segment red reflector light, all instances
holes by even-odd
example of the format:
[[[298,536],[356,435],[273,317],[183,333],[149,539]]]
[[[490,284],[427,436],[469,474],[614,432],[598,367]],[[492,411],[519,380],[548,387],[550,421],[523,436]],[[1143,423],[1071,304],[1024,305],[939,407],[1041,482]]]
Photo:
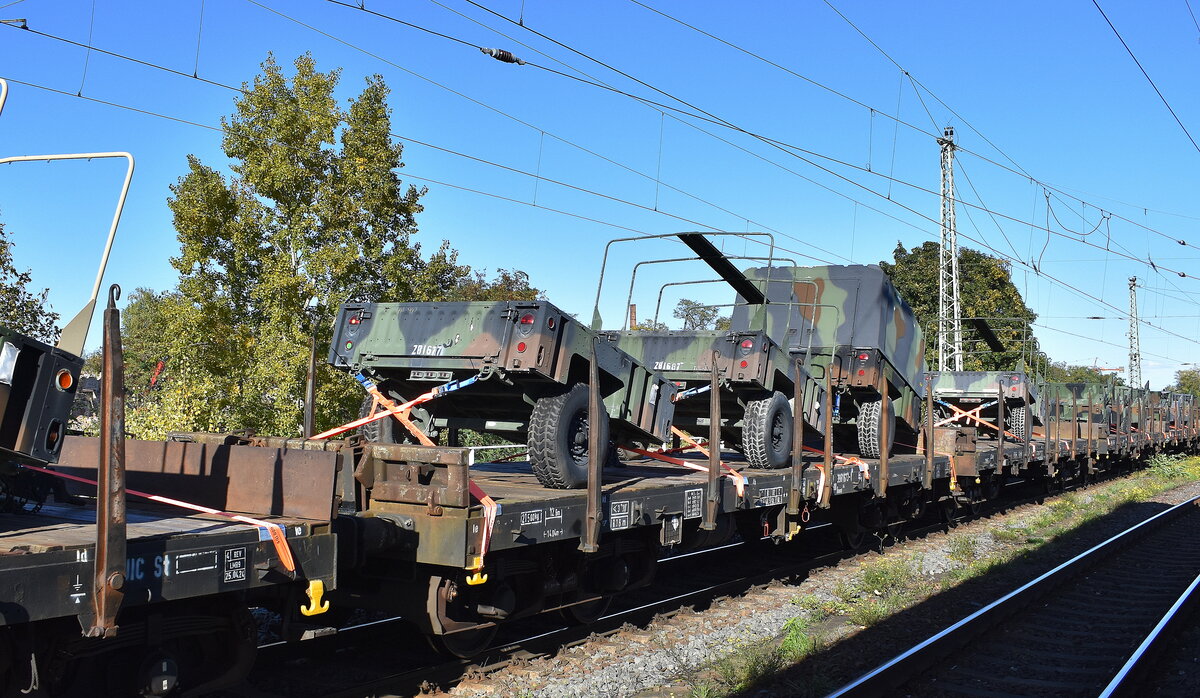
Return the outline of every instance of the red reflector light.
[[[864,361],[868,359],[869,355],[866,353],[861,353],[858,355],[858,359]]]
[[[859,376],[865,376],[865,370],[859,370],[858,373]]]
[[[747,368],[748,364],[748,362],[744,360],[743,359],[740,363],[740,367],[744,369],[745,368]]]
[[[351,325],[356,325],[360,324],[361,320],[360,316],[355,315],[350,317],[348,323]]]
[[[520,324],[525,325],[530,325],[534,324],[535,320],[535,316],[532,314],[524,314],[520,319]]]
[[[556,321],[553,317],[549,317],[547,321],[547,325],[550,330],[554,329],[556,325]]]
[[[525,342],[519,342],[516,347],[518,352],[523,352],[526,350],[527,346]]]
[[[1015,386],[1011,386],[1010,390],[1013,391],[1017,391],[1017,386],[1013,385]]]

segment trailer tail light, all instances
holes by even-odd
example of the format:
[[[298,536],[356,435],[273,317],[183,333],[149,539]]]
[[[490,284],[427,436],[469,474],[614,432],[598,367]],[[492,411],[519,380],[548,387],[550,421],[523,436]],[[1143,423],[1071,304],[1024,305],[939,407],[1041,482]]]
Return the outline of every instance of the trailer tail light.
[[[361,324],[361,317],[357,315],[353,315],[349,318],[348,323],[349,325],[354,326]]]
[[[532,332],[537,319],[533,313],[526,313],[519,318],[517,329],[519,334],[524,337],[529,336]]]
[[[65,369],[60,369],[56,375],[56,385],[58,389],[65,392],[71,389],[74,384],[74,378],[70,371],[64,368]]]
[[[747,356],[753,349],[755,344],[753,339],[748,338],[739,343],[739,351],[742,356]],[[743,367],[745,367],[745,362],[742,363]]]
[[[864,352],[858,355],[858,359],[861,361],[865,361],[869,358],[869,354]]]

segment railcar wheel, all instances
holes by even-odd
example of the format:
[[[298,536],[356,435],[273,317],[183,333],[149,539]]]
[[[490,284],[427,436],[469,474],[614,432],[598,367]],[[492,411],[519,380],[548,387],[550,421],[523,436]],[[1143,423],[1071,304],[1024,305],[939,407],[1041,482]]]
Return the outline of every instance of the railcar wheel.
[[[840,527],[838,533],[840,541],[845,549],[854,552],[859,552],[865,549],[868,538],[868,531],[862,527],[857,527],[852,530],[846,527]]]
[[[606,596],[594,600],[566,607],[559,610],[560,615],[569,625],[588,625],[600,619],[611,605],[612,597]]]
[[[788,400],[783,394],[777,391],[768,398],[748,402],[744,413],[741,450],[752,468],[763,469],[775,469],[787,467],[790,463],[793,431],[793,417]]]
[[[483,627],[479,627],[443,635],[426,635],[427,641],[434,650],[440,653],[464,659],[468,659],[478,655],[488,649],[498,630],[496,624]]]
[[[861,403],[856,421],[859,452],[862,457],[869,458],[879,458],[885,447],[889,456],[893,448],[896,426],[896,422],[891,400],[885,414],[882,405],[882,400],[878,399]],[[886,446],[881,443],[881,435],[885,421],[889,419],[887,432],[888,436]]]
[[[555,489],[572,489],[586,486],[588,473],[588,385],[576,384],[569,390],[558,395],[537,400],[531,416],[528,430],[530,462],[537,478],[545,487]],[[602,410],[596,427],[600,432],[599,444],[609,444],[608,414]]]

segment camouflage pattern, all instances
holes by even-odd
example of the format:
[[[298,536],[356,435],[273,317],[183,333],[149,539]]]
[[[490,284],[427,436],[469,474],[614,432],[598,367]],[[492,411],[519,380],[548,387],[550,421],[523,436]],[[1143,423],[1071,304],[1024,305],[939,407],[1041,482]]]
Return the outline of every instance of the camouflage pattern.
[[[795,360],[760,330],[738,332],[716,331],[630,331],[608,332],[603,335],[626,352],[640,359],[647,367],[660,372],[682,392],[710,385],[714,356],[722,387],[721,415],[728,432],[723,438],[732,443],[740,441],[740,435],[733,428],[740,425],[747,402],[767,398],[777,391],[793,400],[797,384]],[[707,423],[709,405],[704,393],[680,400],[675,405],[674,425],[686,430],[693,430]],[[806,370],[802,368],[799,384],[807,386],[804,415],[806,432],[824,433],[824,421],[820,414],[824,389],[812,380]]]
[[[0,456],[5,460],[43,464],[56,462],[66,431],[69,410],[75,396],[84,359],[19,333],[0,326]]]
[[[1196,396],[1189,393],[1171,392],[1164,394],[1167,405],[1167,414],[1168,424],[1172,427],[1180,429],[1194,426],[1193,421],[1197,407]]]
[[[1114,389],[1112,383],[1080,382],[1071,383],[1046,383],[1041,386],[1042,418],[1044,422],[1057,421],[1071,421],[1073,404],[1077,410],[1076,421],[1086,418],[1088,405],[1092,404],[1096,420],[1102,420],[1107,416],[1110,426],[1119,428],[1121,414],[1114,404]]]
[[[1004,391],[1006,413],[1022,407],[1030,408],[1026,415],[1039,425],[1043,422],[1037,411],[1039,393],[1033,380],[1022,371],[945,371],[926,373],[934,398],[963,410],[968,410],[997,400],[1001,390]],[[980,418],[994,424],[999,414],[998,405],[992,405],[979,410]],[[979,431],[994,435],[994,431],[980,427]]]
[[[828,370],[838,397],[831,423],[853,423],[858,403],[877,399],[886,385],[890,392],[896,416],[911,438],[920,428],[920,405],[925,393],[922,380],[925,369],[925,339],[914,315],[881,268],[873,265],[795,267],[791,268],[756,268],[745,271],[747,278],[766,283],[768,304],[761,309],[740,302],[733,311],[732,328],[738,331],[762,329],[792,355],[803,355],[810,374],[823,384]],[[851,400],[841,399],[848,392]]]
[[[630,356],[548,301],[488,301],[476,302],[347,303],[340,308],[328,362],[351,373],[361,372],[382,383],[381,388],[407,400],[448,382],[480,375],[481,381],[425,404],[431,414],[423,430],[468,428],[492,434],[526,430],[534,400],[562,392],[563,387],[587,383],[591,351],[595,345],[602,393],[612,436],[621,446],[637,441],[664,442],[669,436],[676,386]]]

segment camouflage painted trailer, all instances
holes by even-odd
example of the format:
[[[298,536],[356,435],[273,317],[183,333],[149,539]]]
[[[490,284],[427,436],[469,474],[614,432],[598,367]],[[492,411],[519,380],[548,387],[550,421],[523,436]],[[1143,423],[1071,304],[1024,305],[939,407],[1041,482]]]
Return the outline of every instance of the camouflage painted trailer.
[[[1041,405],[1039,410],[1042,422],[1050,432],[1048,436],[1056,439],[1101,438],[1129,433],[1126,413],[1115,402],[1114,386],[1108,382],[1072,382],[1068,383],[1045,383],[1040,386]],[[1084,434],[1084,424],[1091,421],[1095,434]],[[1089,408],[1091,412],[1090,420],[1088,416]]]
[[[669,438],[675,386],[549,302],[544,301],[345,303],[339,311],[329,361],[334,367],[375,380],[392,399],[412,399],[438,386],[475,377],[477,381],[459,390],[447,393],[413,411],[412,420],[431,439],[462,429],[528,439],[530,463],[545,487],[574,488],[587,484],[587,401],[589,368],[594,347],[605,411],[600,443],[660,443]],[[367,438],[385,442],[403,441],[402,428],[391,419],[373,423]],[[374,405],[369,397],[363,404],[364,412]]]
[[[738,332],[716,331],[625,331],[604,333],[617,345],[675,383],[678,389],[673,425],[686,430],[695,430],[709,423],[709,407],[703,391],[711,385],[711,373],[715,361],[721,385],[722,441],[744,454],[751,467],[772,469],[786,467],[791,463],[794,399],[799,385],[803,391],[801,402],[806,431],[824,434],[825,424],[820,413],[825,389],[811,379],[802,366],[799,381],[796,376],[796,361],[781,347],[760,330]]]
[[[883,450],[891,450],[894,440],[911,448],[920,429],[921,401],[924,397],[925,339],[914,315],[881,268],[875,265],[755,268],[745,272],[749,279],[766,286],[765,327],[767,334],[793,356],[801,355],[810,374],[823,384],[827,379],[835,392],[833,412],[828,416],[838,450],[856,449],[864,457],[878,457]],[[740,331],[755,327],[758,308],[739,302],[732,315],[732,329]],[[882,396],[886,389],[889,399],[885,415]],[[884,430],[890,436],[886,445],[880,443]],[[883,429],[886,421],[896,428]]]
[[[1000,394],[1003,394],[1005,402],[1005,429],[1018,440],[1026,440],[1033,425],[1042,423],[1038,410],[1038,390],[1032,379],[1022,371],[942,371],[926,373],[935,401],[935,410],[939,420],[952,418],[958,414],[955,409],[973,413],[978,409],[977,416],[989,424],[998,427]],[[968,418],[959,418],[963,426],[976,426],[978,433],[998,439],[997,429],[984,426]]]

